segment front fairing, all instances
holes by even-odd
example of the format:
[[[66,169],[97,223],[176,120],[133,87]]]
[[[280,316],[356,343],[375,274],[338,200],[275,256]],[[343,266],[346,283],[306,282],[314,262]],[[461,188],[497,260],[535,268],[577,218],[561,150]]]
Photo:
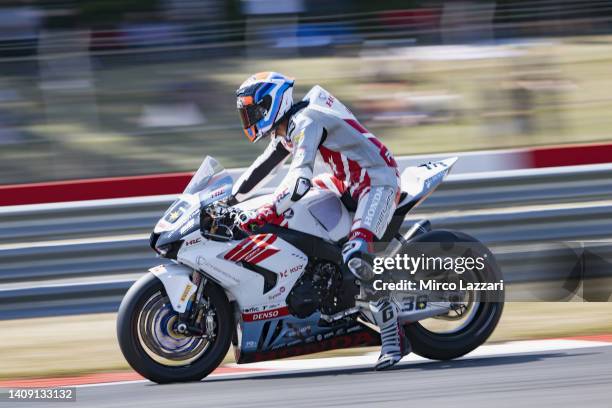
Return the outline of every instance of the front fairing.
[[[174,242],[181,240],[181,238],[199,228],[199,223],[200,203],[197,195],[191,194],[181,194],[168,209],[156,225],[154,229],[154,234],[158,236],[155,245],[158,248],[162,248]]]
[[[192,178],[186,189],[170,206],[156,224],[153,232],[151,245],[159,254],[166,255],[171,246],[180,246],[183,237],[199,229],[200,223],[200,213],[202,209],[217,201],[228,198],[231,194],[233,181],[228,172],[224,169],[212,157],[207,157]]]

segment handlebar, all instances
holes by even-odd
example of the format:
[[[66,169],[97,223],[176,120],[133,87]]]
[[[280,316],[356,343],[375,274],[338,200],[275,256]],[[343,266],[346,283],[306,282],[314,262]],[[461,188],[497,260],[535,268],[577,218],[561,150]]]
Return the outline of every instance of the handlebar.
[[[233,207],[224,202],[219,201],[201,208],[200,219],[200,232],[204,237],[215,240],[228,241],[236,239],[242,239],[249,235],[239,228],[239,219],[243,211]]]

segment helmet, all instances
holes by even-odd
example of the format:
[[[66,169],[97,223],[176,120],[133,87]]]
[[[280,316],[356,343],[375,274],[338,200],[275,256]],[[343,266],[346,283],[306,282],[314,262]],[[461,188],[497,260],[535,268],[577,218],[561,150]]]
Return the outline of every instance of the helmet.
[[[285,114],[291,107],[293,103],[292,93],[294,80],[276,72],[262,72],[249,77],[240,87],[237,91],[237,106],[245,135],[252,142],[256,142],[277,126]]]

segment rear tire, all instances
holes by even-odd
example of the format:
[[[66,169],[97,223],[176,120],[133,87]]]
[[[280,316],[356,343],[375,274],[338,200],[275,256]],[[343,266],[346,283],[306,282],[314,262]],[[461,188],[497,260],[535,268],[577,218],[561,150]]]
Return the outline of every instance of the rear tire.
[[[198,381],[210,374],[221,362],[229,350],[233,329],[233,319],[229,302],[224,292],[217,285],[210,281],[206,284],[203,294],[214,308],[216,315],[216,335],[201,356],[185,365],[175,366],[165,365],[156,361],[145,351],[139,336],[139,317],[146,302],[156,294],[166,296],[166,292],[160,280],[154,274],[149,273],[137,281],[129,290],[122,301],[119,309],[117,321],[117,333],[120,347],[124,356],[132,368],[142,376],[154,382],[159,383]]]
[[[477,309],[469,323],[456,332],[448,333],[436,333],[427,329],[421,324],[417,322],[405,326],[405,332],[415,353],[426,358],[436,360],[451,360],[462,356],[472,351],[484,343],[494,331],[501,317],[504,304],[503,291],[497,301],[482,302],[477,305]],[[491,253],[486,246],[474,238],[464,233],[452,231],[442,231],[438,230],[423,235],[416,239],[422,242],[467,242],[474,243],[474,247],[480,252],[487,255],[486,268],[482,271],[487,282],[497,282],[502,279],[502,274]]]
[[[472,351],[484,343],[492,333],[496,327],[503,309],[503,303],[487,303],[480,305],[480,309],[471,324],[460,332],[449,334],[445,334],[433,333],[426,329],[418,322],[409,325],[405,327],[405,332],[409,339],[414,352],[419,355],[426,358],[436,360],[451,360],[462,356]]]

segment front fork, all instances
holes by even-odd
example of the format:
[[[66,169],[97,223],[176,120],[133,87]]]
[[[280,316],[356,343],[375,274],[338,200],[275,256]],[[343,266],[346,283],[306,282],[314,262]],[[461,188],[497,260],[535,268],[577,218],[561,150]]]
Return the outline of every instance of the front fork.
[[[206,277],[194,270],[192,274],[192,281],[197,287],[192,299],[185,311],[179,314],[179,318],[177,326],[177,332],[186,335],[203,337],[209,339],[214,338],[215,328],[214,315],[214,311],[210,309],[210,305],[207,299],[203,295],[204,289],[208,281]]]

